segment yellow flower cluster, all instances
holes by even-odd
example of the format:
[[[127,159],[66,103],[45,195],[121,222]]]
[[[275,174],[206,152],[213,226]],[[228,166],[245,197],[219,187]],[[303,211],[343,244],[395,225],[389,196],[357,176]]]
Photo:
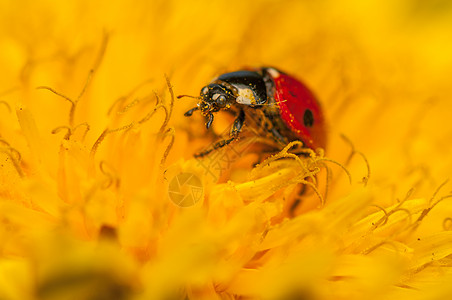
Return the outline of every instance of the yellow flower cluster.
[[[0,12],[0,299],[449,299],[452,294],[452,195],[450,181],[451,118],[452,6],[448,1],[352,1],[192,1],[170,0],[136,1],[18,1],[2,1]],[[217,114],[211,131],[207,131],[199,114],[185,119],[182,114],[194,105],[193,98],[176,99],[177,94],[197,95],[200,88],[216,75],[245,67],[275,66],[304,80],[319,98],[328,122],[328,147],[299,156],[292,154],[291,145],[270,157],[256,151],[259,138],[250,127],[238,141],[199,160],[192,155],[212,143],[230,127],[231,119],[226,115]]]

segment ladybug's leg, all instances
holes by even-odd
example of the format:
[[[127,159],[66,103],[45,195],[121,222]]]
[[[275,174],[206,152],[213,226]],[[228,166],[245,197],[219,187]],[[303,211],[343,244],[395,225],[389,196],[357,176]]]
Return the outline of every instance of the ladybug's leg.
[[[189,117],[193,114],[193,112],[199,109],[199,107],[197,106],[184,113],[184,116]]]
[[[273,135],[277,141],[278,142],[283,145],[287,144],[287,139],[282,136],[284,135],[281,135],[279,131],[274,127],[271,130]]]
[[[221,148],[229,144],[236,139],[241,131],[242,128],[245,120],[245,114],[243,110],[240,110],[238,117],[235,120],[230,133],[230,138],[228,139],[223,140],[216,143],[210,148],[194,155],[196,157],[202,157],[217,149]]]
[[[235,120],[230,133],[230,137],[235,139],[236,138],[237,138],[243,126],[245,119],[245,114],[242,108],[239,113],[239,114]]]

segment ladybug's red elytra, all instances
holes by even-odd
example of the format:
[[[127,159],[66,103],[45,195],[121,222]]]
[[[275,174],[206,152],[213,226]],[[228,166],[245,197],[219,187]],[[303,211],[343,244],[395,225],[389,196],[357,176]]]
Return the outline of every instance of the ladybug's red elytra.
[[[214,118],[214,113],[223,110],[233,113],[236,117],[230,132],[229,138],[218,142],[208,149],[195,155],[199,157],[205,156],[212,151],[227,145],[238,138],[246,119],[250,117],[258,120],[257,124],[265,129],[266,135],[281,148],[291,141],[301,140],[305,146],[315,150],[320,147],[326,149],[326,131],[324,119],[320,105],[313,94],[305,85],[295,78],[283,72],[271,67],[251,70],[242,70],[223,74],[201,89],[198,105],[186,112],[184,116],[191,116],[195,110],[200,110],[203,115],[207,117],[206,128],[210,127]],[[186,96],[182,94],[179,98]]]

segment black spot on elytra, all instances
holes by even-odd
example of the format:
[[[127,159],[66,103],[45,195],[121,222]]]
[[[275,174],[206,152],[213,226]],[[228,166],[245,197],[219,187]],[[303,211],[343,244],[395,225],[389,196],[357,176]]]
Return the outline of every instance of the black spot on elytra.
[[[310,109],[306,109],[304,113],[304,114],[303,118],[304,126],[308,127],[312,127],[314,123],[314,119],[312,111]]]

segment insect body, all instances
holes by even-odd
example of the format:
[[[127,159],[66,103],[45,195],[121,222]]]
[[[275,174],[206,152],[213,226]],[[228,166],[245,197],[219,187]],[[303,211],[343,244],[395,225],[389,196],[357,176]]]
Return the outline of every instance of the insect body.
[[[207,117],[206,128],[210,127],[214,118],[214,113],[223,110],[234,113],[236,117],[231,130],[229,138],[216,143],[213,147],[196,155],[203,156],[214,150],[227,145],[238,138],[247,118],[258,118],[257,124],[262,124],[260,129],[267,131],[266,135],[282,148],[289,142],[295,140],[301,140],[305,146],[313,149],[326,147],[326,133],[323,114],[319,103],[311,91],[302,83],[293,77],[274,68],[262,68],[254,70],[244,70],[223,74],[201,89],[198,105],[186,112],[184,116],[191,116],[195,110],[200,110],[203,115]]]

